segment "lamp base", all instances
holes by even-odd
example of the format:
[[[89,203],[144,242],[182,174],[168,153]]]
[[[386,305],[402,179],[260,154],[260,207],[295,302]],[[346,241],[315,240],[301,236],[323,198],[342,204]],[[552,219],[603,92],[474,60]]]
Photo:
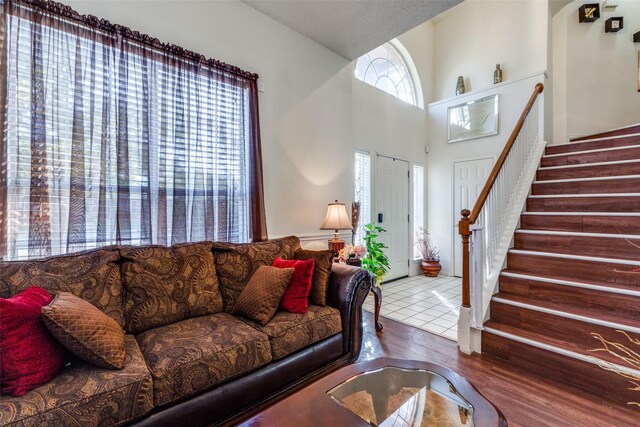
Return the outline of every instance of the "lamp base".
[[[338,257],[339,251],[345,247],[345,241],[340,239],[334,239],[336,238],[329,240],[328,241],[328,246],[329,250],[333,251],[334,255],[334,257]]]

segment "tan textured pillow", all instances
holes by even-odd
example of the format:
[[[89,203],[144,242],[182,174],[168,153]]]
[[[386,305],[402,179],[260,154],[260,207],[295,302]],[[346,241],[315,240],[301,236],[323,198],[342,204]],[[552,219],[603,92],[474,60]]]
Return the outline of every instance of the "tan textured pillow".
[[[291,277],[295,268],[280,268],[269,266],[260,266],[253,275],[244,289],[239,296],[234,309],[234,313],[254,320],[264,326],[274,315],[278,307],[280,301],[289,283]]]
[[[313,258],[315,263],[313,275],[311,291],[309,297],[311,304],[321,306],[327,306],[327,293],[333,259],[333,253],[329,250],[323,250],[319,251],[299,249],[295,252],[294,257],[295,260],[301,260]]]
[[[126,354],[125,347],[125,336],[124,332],[117,322],[90,303],[68,292],[60,292],[49,305],[42,307],[42,318],[46,326],[55,338],[76,356],[94,365],[102,368],[119,369],[123,368]]]

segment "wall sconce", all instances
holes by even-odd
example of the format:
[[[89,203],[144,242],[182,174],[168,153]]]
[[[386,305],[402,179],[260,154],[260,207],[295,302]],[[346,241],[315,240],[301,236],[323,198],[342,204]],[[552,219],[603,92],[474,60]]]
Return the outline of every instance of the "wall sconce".
[[[334,252],[334,256],[337,256],[339,251],[345,246],[345,241],[340,239],[339,230],[352,230],[353,228],[347,213],[346,208],[344,203],[339,203],[337,199],[335,202],[327,204],[328,206],[325,218],[320,228],[322,230],[334,230],[334,238],[328,241],[328,248]]]

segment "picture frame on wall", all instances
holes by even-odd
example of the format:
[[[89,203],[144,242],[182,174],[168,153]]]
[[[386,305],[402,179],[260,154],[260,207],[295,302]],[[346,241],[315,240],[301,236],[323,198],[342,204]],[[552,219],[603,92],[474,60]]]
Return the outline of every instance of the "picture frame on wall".
[[[495,94],[461,104],[449,107],[447,112],[448,128],[448,143],[452,143],[489,136],[497,135],[499,131],[499,108],[498,95]]]

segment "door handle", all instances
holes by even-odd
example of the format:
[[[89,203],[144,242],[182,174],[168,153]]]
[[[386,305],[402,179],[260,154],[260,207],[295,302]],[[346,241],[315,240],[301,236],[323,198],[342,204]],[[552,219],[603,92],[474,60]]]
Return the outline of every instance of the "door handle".
[[[383,221],[383,213],[378,213],[378,223],[382,223]]]

